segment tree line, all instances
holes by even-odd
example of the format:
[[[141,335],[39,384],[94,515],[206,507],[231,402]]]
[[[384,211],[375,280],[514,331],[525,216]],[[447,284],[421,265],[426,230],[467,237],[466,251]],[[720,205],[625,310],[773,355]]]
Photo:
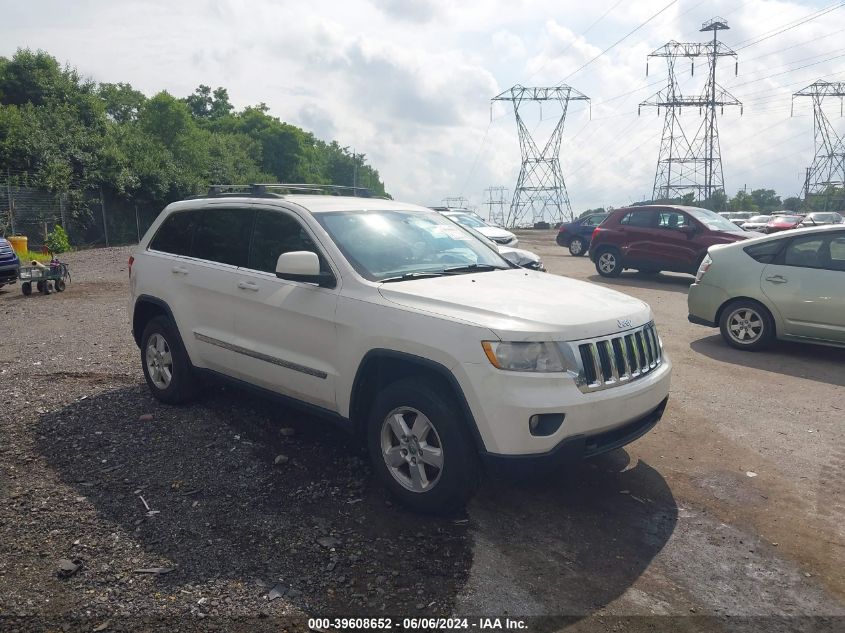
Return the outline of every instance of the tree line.
[[[0,57],[0,179],[8,175],[14,184],[43,188],[65,196],[72,218],[79,223],[96,223],[95,206],[91,204],[91,191],[101,192],[119,208],[135,205],[159,209],[170,202],[203,192],[213,183],[290,182],[364,186],[380,196],[387,195],[377,170],[368,164],[363,154],[355,154],[335,141],[327,142],[302,129],[273,117],[264,102],[236,111],[225,88],[200,85],[193,94],[180,98],[163,91],[149,97],[127,83],[97,83],[43,51],[20,49],[10,58]],[[125,219],[134,226],[135,216]]]

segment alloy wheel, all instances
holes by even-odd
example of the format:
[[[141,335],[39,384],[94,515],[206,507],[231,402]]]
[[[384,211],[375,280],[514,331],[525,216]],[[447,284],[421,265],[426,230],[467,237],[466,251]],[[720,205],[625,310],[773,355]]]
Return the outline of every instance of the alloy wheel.
[[[611,273],[616,269],[617,264],[616,256],[610,252],[606,252],[601,254],[598,260],[600,270],[605,273]]]
[[[578,239],[574,239],[570,244],[570,250],[571,254],[576,255],[580,255],[583,249],[583,243]]]
[[[149,337],[146,348],[145,357],[148,373],[153,384],[159,389],[163,390],[168,388],[171,382],[173,374],[173,360],[170,348],[165,338],[160,333],[154,333]]]
[[[391,411],[385,418],[382,424],[380,439],[382,456],[392,477],[401,485],[410,491],[420,493],[429,491],[436,485],[443,471],[443,447],[437,431],[427,416],[418,410],[410,407],[400,407]]]
[[[745,307],[737,309],[730,313],[727,319],[727,330],[731,338],[738,343],[743,344],[750,344],[755,342],[763,335],[764,329],[764,322],[762,318],[755,310]]]

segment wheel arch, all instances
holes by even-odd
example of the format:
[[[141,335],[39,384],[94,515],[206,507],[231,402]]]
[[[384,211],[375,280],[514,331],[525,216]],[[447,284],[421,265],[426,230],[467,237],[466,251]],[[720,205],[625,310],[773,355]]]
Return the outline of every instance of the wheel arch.
[[[485,447],[474,417],[458,380],[448,368],[438,362],[408,353],[387,349],[373,349],[366,353],[360,363],[353,382],[350,404],[349,415],[356,433],[363,433],[368,412],[379,390],[401,379],[411,376],[422,376],[428,378],[452,395],[460,408],[464,422],[468,427],[473,437],[477,449],[483,453]]]
[[[149,321],[158,316],[166,316],[176,326],[176,323],[172,311],[166,302],[158,298],[147,295],[140,295],[137,299],[134,305],[132,321],[132,329],[133,339],[140,348],[141,342],[141,338],[144,330]],[[181,343],[181,335],[176,327],[177,332]]]

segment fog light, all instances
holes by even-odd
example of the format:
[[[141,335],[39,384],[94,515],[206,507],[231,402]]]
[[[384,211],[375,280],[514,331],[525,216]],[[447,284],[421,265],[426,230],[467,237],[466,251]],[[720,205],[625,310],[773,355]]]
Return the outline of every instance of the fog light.
[[[565,414],[561,413],[554,413],[550,414],[538,414],[532,415],[529,419],[529,430],[532,436],[547,436],[553,434],[559,429],[565,418]]]

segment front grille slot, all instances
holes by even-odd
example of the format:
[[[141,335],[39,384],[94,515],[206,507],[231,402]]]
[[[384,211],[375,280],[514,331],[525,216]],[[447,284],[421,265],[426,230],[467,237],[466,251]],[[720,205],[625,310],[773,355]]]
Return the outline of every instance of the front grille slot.
[[[577,344],[577,356],[580,360],[579,375],[579,389],[584,392],[596,391],[624,384],[640,377],[654,369],[662,363],[662,353],[654,324],[650,323],[640,328],[617,336],[604,337],[591,341]]]

